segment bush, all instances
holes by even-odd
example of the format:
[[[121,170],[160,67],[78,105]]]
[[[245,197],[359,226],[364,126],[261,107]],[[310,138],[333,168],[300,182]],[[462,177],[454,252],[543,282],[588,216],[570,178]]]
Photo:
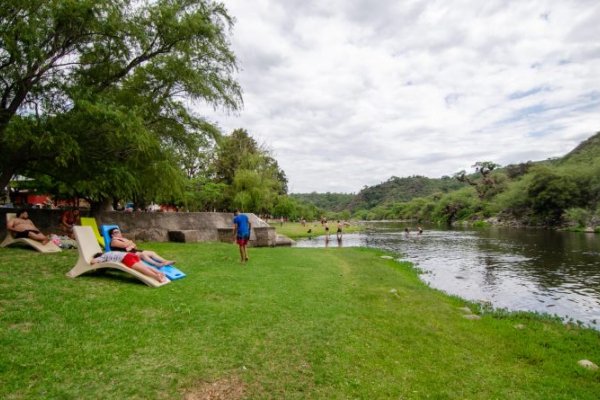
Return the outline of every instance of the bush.
[[[566,210],[563,216],[567,224],[576,226],[578,228],[585,228],[588,224],[590,220],[591,216],[591,212],[582,208],[571,208]]]

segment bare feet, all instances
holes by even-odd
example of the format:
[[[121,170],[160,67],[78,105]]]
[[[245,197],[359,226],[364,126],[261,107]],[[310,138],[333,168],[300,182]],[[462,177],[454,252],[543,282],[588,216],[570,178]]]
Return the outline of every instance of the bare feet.
[[[176,262],[172,260],[166,260],[163,262],[159,264],[162,266],[172,265]]]
[[[158,281],[162,283],[165,282],[166,282],[166,276],[164,274],[159,272],[158,275]]]

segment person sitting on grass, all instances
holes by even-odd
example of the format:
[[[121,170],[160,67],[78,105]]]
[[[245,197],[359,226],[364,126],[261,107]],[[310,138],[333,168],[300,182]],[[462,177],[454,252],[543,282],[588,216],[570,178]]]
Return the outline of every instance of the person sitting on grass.
[[[62,213],[61,218],[61,229],[65,235],[74,240],[73,225],[80,225],[80,212],[77,208],[73,210],[66,210]]]
[[[138,253],[141,259],[146,262],[159,267],[174,264],[173,260],[167,260],[160,256],[154,251],[138,249],[136,244],[132,240],[126,239],[118,228],[111,228],[108,233],[111,238],[110,247],[117,250],[120,250],[131,253]]]
[[[95,253],[90,263],[92,264],[107,262],[117,262],[122,263],[128,267],[133,269],[162,283],[166,281],[166,278],[164,274],[151,268],[143,263],[137,254],[120,251],[111,251],[104,253]]]
[[[16,217],[7,222],[7,230],[13,234],[14,238],[27,238],[35,240],[40,242],[45,246],[50,240],[47,236],[40,232],[40,231],[33,223],[29,218],[27,210],[21,210],[16,213]]]

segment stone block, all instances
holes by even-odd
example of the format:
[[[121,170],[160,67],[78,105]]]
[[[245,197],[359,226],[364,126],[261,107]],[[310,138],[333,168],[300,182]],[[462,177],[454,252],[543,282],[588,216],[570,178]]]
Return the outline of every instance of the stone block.
[[[218,231],[218,241],[223,242],[232,242],[233,240],[233,228],[219,228]]]

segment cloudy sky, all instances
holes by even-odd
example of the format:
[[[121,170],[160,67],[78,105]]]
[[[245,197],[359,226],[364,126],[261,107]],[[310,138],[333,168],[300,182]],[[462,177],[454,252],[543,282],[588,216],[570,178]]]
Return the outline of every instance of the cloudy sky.
[[[212,113],[207,115],[227,133],[243,127],[259,142],[270,148],[289,179],[289,192],[356,192],[396,176],[422,175],[435,178],[469,168],[477,161],[493,161],[502,165],[564,155],[582,141],[600,130],[600,2],[596,0],[485,0],[333,0],[328,2],[308,0],[223,0],[231,15],[237,19],[230,41],[241,66],[237,77],[244,90],[244,108],[237,114]]]

